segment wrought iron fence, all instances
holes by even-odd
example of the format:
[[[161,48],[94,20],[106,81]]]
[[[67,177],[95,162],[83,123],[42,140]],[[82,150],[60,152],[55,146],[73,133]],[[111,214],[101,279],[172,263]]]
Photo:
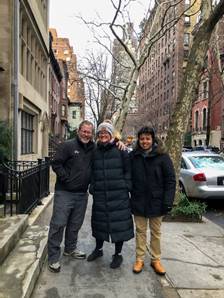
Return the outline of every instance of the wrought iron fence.
[[[40,204],[41,199],[49,194],[49,175],[50,159],[48,158],[43,159],[45,160],[39,159],[36,161],[10,161],[5,163],[1,166],[0,175],[0,196],[2,201],[4,205],[4,213],[6,214],[10,213],[10,215],[16,214],[20,214],[29,213],[39,202]]]

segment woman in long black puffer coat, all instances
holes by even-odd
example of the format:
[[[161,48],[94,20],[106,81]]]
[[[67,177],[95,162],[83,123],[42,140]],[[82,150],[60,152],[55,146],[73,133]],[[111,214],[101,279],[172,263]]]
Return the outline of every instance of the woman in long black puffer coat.
[[[115,243],[115,253],[113,256],[110,266],[112,268],[116,268],[120,266],[123,260],[121,253],[123,244],[123,242],[128,240],[134,237],[133,227],[133,223],[130,206],[129,192],[131,191],[131,173],[130,162],[128,154],[126,151],[120,151],[113,141],[113,127],[111,123],[104,122],[99,125],[97,132],[99,140],[97,146],[93,159],[92,174],[92,178],[89,192],[93,194],[92,219],[91,217],[92,230],[92,234],[96,239],[96,247],[92,253],[88,256],[87,261],[93,261],[104,254],[102,249],[104,241]]]
[[[151,127],[144,127],[139,130],[136,148],[130,153],[132,169],[132,183],[131,204],[136,226],[136,261],[132,270],[136,273],[140,273],[143,269],[147,240],[147,227],[150,226],[150,239],[151,265],[157,274],[163,275],[165,274],[165,270],[160,261],[161,255],[160,241],[161,235],[161,226],[163,215],[167,214],[171,209],[173,204],[174,199],[176,182],[173,164],[169,156],[157,143],[154,129]]]

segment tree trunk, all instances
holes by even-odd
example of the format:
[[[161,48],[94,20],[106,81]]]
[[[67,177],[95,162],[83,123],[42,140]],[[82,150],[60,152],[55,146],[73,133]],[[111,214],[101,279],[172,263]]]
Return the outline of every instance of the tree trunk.
[[[118,116],[115,120],[115,122],[114,124],[117,130],[121,133],[122,133],[125,123],[128,112],[130,102],[134,94],[136,87],[137,81],[139,74],[139,70],[136,66],[132,71],[130,83],[129,83],[125,93],[124,94],[122,98],[121,105],[120,109],[119,110]]]

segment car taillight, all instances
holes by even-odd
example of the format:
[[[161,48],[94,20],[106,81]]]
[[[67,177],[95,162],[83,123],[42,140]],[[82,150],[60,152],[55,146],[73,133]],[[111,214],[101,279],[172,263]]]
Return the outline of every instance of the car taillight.
[[[195,174],[193,177],[194,181],[206,181],[206,177],[204,173],[197,173],[199,174]]]

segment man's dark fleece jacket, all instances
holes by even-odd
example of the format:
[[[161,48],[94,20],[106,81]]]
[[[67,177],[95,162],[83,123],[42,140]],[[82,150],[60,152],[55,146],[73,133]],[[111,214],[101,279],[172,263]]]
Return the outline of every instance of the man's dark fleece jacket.
[[[78,136],[73,139],[60,144],[52,162],[52,167],[57,176],[57,178],[55,186],[55,190],[63,190],[73,192],[86,192],[90,183],[91,171],[92,158],[95,147],[95,143],[91,141],[86,144],[81,141]]]

